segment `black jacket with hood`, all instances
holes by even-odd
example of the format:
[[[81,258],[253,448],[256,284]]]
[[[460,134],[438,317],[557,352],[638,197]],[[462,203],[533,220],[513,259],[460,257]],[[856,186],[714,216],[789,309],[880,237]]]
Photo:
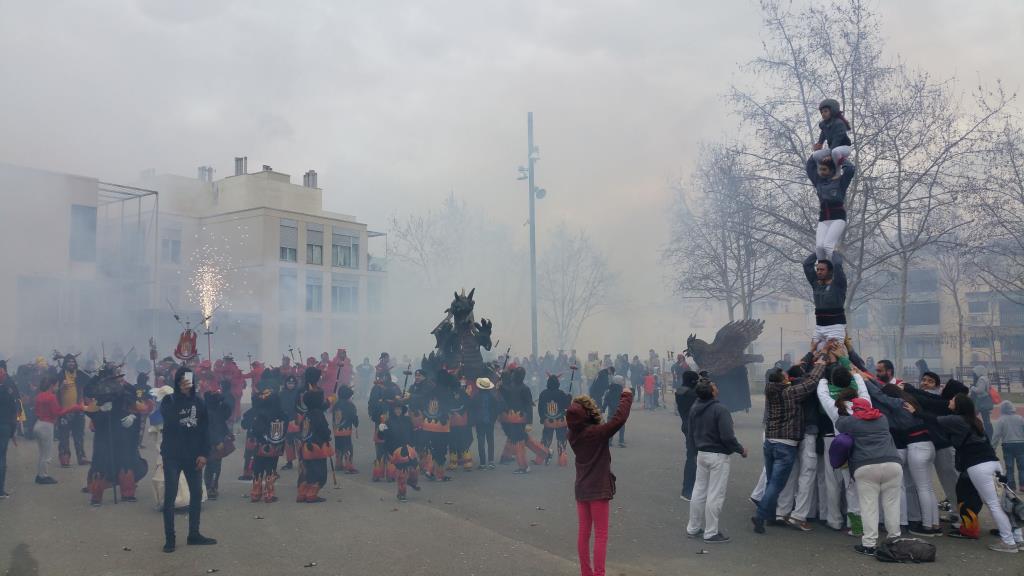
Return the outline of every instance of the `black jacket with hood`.
[[[819,122],[820,134],[818,140],[819,144],[827,143],[828,147],[832,149],[839,146],[848,146],[853,145],[848,134],[848,126],[842,115],[838,101],[831,99],[825,99],[819,106],[819,110],[822,108],[829,108],[831,113],[829,119]]]
[[[180,368],[175,375],[173,388],[174,392],[163,399],[160,406],[160,410],[163,421],[163,431],[160,451],[163,459],[192,462],[199,457],[208,457],[210,449],[209,421],[205,403],[198,397],[197,386],[195,381],[189,395],[183,394],[180,388],[181,381],[186,369]]]
[[[698,451],[723,454],[743,453],[743,448],[735,436],[731,414],[727,408],[715,398],[708,400],[699,400],[692,406],[689,422],[687,441],[692,442]]]

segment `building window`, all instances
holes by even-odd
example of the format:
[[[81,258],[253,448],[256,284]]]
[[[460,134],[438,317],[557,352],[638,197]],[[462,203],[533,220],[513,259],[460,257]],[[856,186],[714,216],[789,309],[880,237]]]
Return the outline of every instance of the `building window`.
[[[285,219],[280,219],[280,261],[297,262],[298,230],[297,221]]]
[[[306,264],[323,265],[323,226],[319,224],[307,224]]]
[[[339,314],[350,314],[358,312],[358,290],[359,282],[357,278],[346,277],[335,273],[332,277],[331,293],[332,313]]]
[[[908,287],[911,292],[935,292],[938,288],[938,274],[936,269],[913,269],[908,272]]]
[[[296,311],[297,289],[297,272],[293,269],[281,269],[279,272],[279,310],[282,312],[292,312]]]
[[[906,306],[906,324],[909,326],[932,325],[938,325],[940,321],[940,308],[938,302],[926,302],[922,303],[908,303]]]
[[[323,280],[322,273],[318,272],[306,272],[306,279],[305,311],[309,312],[321,312],[322,308]]]
[[[332,266],[339,267],[357,269],[359,268],[359,237],[352,232],[334,228],[332,235]]]
[[[83,205],[71,205],[69,254],[71,261],[88,262],[94,262],[96,258],[97,224],[97,208]]]
[[[968,301],[968,312],[971,314],[989,314],[989,301],[985,300],[981,301]]]
[[[177,229],[164,230],[161,240],[161,261],[166,263],[181,264],[181,230]]]

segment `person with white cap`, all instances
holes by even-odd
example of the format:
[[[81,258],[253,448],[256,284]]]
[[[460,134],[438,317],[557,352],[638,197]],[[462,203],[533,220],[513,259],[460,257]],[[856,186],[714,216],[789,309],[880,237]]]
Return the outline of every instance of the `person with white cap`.
[[[499,396],[494,393],[495,385],[489,378],[483,377],[476,380],[476,389],[470,398],[469,405],[470,422],[475,429],[478,449],[478,469],[495,469],[494,456],[494,427],[500,412],[499,405]]]

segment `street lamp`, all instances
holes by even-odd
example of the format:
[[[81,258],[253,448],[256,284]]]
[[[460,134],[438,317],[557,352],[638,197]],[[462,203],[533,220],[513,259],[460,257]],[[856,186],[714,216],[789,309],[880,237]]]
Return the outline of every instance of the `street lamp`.
[[[535,200],[543,199],[546,195],[546,190],[535,187],[535,164],[540,158],[539,147],[534,145],[533,130],[533,112],[528,112],[528,163],[526,168],[520,166],[518,180],[528,180],[530,239],[530,270],[531,292],[531,347],[533,358],[538,358],[538,324],[536,250],[536,223]]]

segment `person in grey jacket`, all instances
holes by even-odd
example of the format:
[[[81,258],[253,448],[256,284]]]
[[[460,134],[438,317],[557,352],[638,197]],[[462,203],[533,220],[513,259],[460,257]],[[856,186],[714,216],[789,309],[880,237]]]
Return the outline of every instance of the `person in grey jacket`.
[[[993,434],[991,438],[993,447],[1001,443],[1008,484],[1013,490],[1017,490],[1017,476],[1024,485],[1024,417],[1018,414],[1013,403],[1007,400],[1000,404],[1000,416],[993,426]]]
[[[986,366],[982,365],[978,365],[973,368],[973,377],[974,381],[970,388],[970,398],[974,402],[980,417],[981,417],[986,435],[991,437],[993,433],[993,429],[991,421],[991,413],[995,406],[994,402],[991,396],[989,380],[987,376],[988,371]]]
[[[842,342],[846,336],[845,304],[847,289],[847,284],[842,255],[836,251],[830,259],[819,260],[813,252],[803,262],[805,276],[812,289],[812,298],[815,309],[815,327],[814,340],[820,349],[831,340]]]
[[[700,378],[695,389],[697,400],[690,412],[687,435],[697,448],[697,473],[690,506],[689,522],[686,529],[689,537],[695,538],[703,532],[704,543],[726,543],[731,539],[719,531],[718,521],[721,510],[724,504],[730,467],[729,454],[738,453],[746,459],[748,453],[735,436],[731,414],[725,406],[718,402],[718,387],[707,378]]]
[[[862,543],[854,547],[857,553],[874,556],[878,537],[878,509],[881,501],[887,535],[891,538],[900,537],[900,506],[903,481],[903,471],[900,458],[889,430],[889,422],[880,410],[873,407],[869,401],[857,396],[854,390],[848,388],[841,391],[835,405],[840,414],[835,427],[837,432],[849,434],[854,441],[848,464],[856,482],[863,527]]]

